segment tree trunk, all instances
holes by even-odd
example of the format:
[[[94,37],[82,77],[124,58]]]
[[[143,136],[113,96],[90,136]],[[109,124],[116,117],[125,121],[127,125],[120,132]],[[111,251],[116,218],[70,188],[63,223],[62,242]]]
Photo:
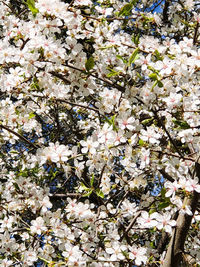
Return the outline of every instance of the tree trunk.
[[[186,214],[179,213],[177,220],[177,224],[175,228],[173,230],[172,236],[169,244],[164,262],[162,266],[163,267],[177,267],[181,266],[181,262],[185,257],[183,259],[184,253],[184,244],[191,224],[192,218],[193,217]],[[189,206],[193,214],[194,214],[198,203],[199,195],[200,194],[195,191],[194,191],[191,197],[185,197],[184,202],[185,204]],[[200,181],[200,164],[196,162],[195,165],[195,171],[198,178]]]

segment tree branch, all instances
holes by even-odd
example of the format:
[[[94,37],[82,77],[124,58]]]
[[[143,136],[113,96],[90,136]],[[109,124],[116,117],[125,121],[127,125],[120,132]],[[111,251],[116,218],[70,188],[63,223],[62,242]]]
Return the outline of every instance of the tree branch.
[[[173,231],[171,239],[164,262],[165,263],[161,266],[164,267],[175,267],[180,266],[180,262],[184,259],[184,244],[191,224],[192,218],[192,217],[194,217],[187,214],[183,214],[181,213],[178,215],[176,227]],[[193,214],[195,213],[200,195],[200,194],[195,191],[194,191],[191,197],[185,197],[184,202],[185,204],[189,206]],[[197,176],[200,182],[200,166],[199,162],[195,162],[195,171]]]
[[[8,127],[4,125],[0,124],[0,128],[1,128],[11,133],[16,136],[20,139],[24,141],[24,142],[28,144],[35,149],[37,149],[39,148],[23,136],[18,133],[14,131]]]
[[[169,0],[165,0],[165,4],[163,10],[163,23],[168,23],[169,22],[168,17],[168,15],[169,5],[171,1]]]
[[[197,21],[197,25],[196,25],[193,39],[193,45],[195,45],[197,41],[198,37],[198,32],[199,24]]]
[[[154,109],[152,109],[152,111],[154,114],[155,118],[159,123],[160,124],[167,135],[171,143],[174,147],[176,151],[180,156],[181,158],[185,158],[184,157],[182,153],[177,146],[175,140],[174,141],[170,134],[166,127],[165,128],[165,124],[164,124],[162,119],[160,119],[157,113],[157,112],[159,112]]]

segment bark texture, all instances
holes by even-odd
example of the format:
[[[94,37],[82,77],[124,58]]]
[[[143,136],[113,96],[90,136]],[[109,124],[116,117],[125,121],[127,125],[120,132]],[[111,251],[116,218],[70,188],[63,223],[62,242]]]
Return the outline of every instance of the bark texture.
[[[164,262],[162,266],[163,267],[177,267],[181,266],[181,261],[183,260],[184,262],[184,244],[191,224],[192,218],[193,217],[186,214],[183,214],[179,213],[177,220],[177,224],[176,226],[173,230],[172,236],[169,244]],[[193,214],[194,214],[195,210],[196,210],[199,198],[199,194],[195,191],[194,191],[191,197],[185,197],[184,202],[184,204],[188,205],[190,208]],[[200,165],[197,161],[195,164],[195,172],[200,182]]]

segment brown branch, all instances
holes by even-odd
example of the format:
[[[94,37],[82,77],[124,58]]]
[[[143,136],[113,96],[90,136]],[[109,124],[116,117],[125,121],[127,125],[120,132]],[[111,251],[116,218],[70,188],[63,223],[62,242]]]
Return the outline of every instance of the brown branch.
[[[150,110],[154,113],[155,118],[161,126],[167,135],[171,143],[174,147],[176,151],[180,156],[180,157],[184,159],[184,157],[182,153],[177,146],[176,143],[171,136],[169,132],[165,126],[165,125],[162,119],[160,119],[157,113],[157,112],[159,112],[154,109]]]
[[[193,40],[193,45],[195,45],[197,41],[198,37],[198,34],[199,22],[197,22],[197,26],[196,24]]]
[[[30,39],[28,37],[25,41],[23,38],[21,38],[22,42],[23,42],[20,48],[20,50],[24,50],[23,49],[27,43],[28,43]]]
[[[171,239],[164,262],[163,267],[175,267],[180,266],[180,263],[183,257],[184,249],[184,244],[191,224],[192,218],[192,216],[185,214],[180,213],[178,217],[176,226],[174,230],[173,231]],[[199,194],[196,192],[194,192],[192,197],[191,199],[187,198],[184,199],[184,201],[191,209],[193,213],[195,212],[197,204],[199,198]]]
[[[54,194],[51,196],[52,195],[48,196],[51,198],[49,199],[55,199],[56,198],[60,199],[60,198],[75,197],[81,197],[81,194],[79,193],[70,193],[62,194],[56,193],[58,194]]]
[[[0,124],[0,128],[1,128],[11,133],[16,136],[20,139],[24,141],[24,142],[28,144],[35,149],[38,149],[38,146],[35,145],[23,136],[18,133],[14,131],[8,127],[4,125]]]
[[[141,212],[142,211],[138,211],[135,216],[131,221],[130,223],[125,230],[125,233],[128,234],[128,233],[135,223],[138,217],[140,216]]]
[[[192,217],[194,217],[187,214],[183,214],[181,213],[178,215],[176,227],[174,229],[172,235],[171,240],[168,247],[166,256],[163,264],[162,267],[175,267],[180,266],[181,259],[182,260],[184,260],[184,246],[187,235],[191,224],[192,218]],[[192,212],[192,214],[194,214],[197,208],[199,197],[200,199],[200,194],[195,191],[194,191],[191,197],[186,197],[185,196],[184,203],[189,206]],[[200,163],[196,161],[195,166],[195,172],[200,182]]]
[[[171,1],[169,0],[165,0],[165,4],[163,10],[163,21],[164,23],[168,23],[169,22],[168,17],[169,5]]]
[[[163,176],[165,178],[171,182],[173,183],[174,182],[174,178],[172,177],[167,173],[166,173],[164,169],[160,169],[159,171]]]
[[[120,20],[127,20],[125,21],[130,20],[135,20],[137,17],[138,16],[134,17],[127,17],[129,16],[125,17],[104,17],[98,18],[96,17],[83,14],[81,14],[82,16],[88,19],[91,19],[96,20],[100,22],[102,19],[105,20],[109,21]]]
[[[121,92],[125,92],[125,88],[124,87],[117,84],[114,84],[109,80],[102,78],[100,78],[97,74],[89,73],[88,74],[88,75],[93,77],[105,83],[109,86],[117,89]],[[72,65],[68,63],[67,62],[66,66],[72,69],[76,70],[80,72],[85,72],[85,70],[77,68],[78,67],[75,67]]]
[[[158,3],[153,6],[153,9],[151,9],[152,14],[153,13],[157,7],[158,7],[162,4],[163,0],[159,1],[158,2]]]
[[[181,158],[181,159],[190,161],[194,162],[197,161],[193,158],[183,156],[185,157],[183,157],[179,155],[172,153],[164,151],[154,150],[155,149],[150,149],[151,152],[160,153],[164,155],[166,155],[174,157]],[[192,155],[196,153],[191,153],[193,154],[189,154]]]
[[[164,232],[163,230],[161,238],[158,243],[157,248],[158,253],[161,254],[162,254],[164,250],[165,250],[168,243],[170,239],[170,234],[168,232]],[[178,210],[177,213],[176,211],[172,217],[173,220],[177,220],[178,214]]]
[[[87,106],[81,105],[83,104],[74,103],[64,99],[56,98],[55,100],[57,101],[66,103],[73,106],[77,106],[82,108],[92,110],[96,112],[99,112],[99,110],[95,108]]]
[[[58,78],[65,82],[65,84],[70,85],[71,83],[71,81],[70,81],[61,74],[54,71],[50,71],[49,73]]]

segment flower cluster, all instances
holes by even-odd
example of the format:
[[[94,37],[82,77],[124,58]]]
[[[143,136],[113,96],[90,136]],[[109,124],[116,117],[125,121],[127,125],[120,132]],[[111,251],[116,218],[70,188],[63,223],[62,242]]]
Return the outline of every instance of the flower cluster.
[[[196,264],[200,264],[199,241],[199,215],[198,202],[200,190],[200,170],[198,159],[200,148],[200,101],[199,78],[200,63],[199,30],[200,19],[198,1],[192,0],[168,1],[124,1],[115,0],[105,1],[77,0],[69,2],[62,0],[47,0],[16,1],[6,0],[0,2],[0,183],[0,266],[81,266],[104,267],[160,265],[172,247],[162,240],[177,238],[175,228],[182,227],[181,232],[186,231],[187,238],[181,239],[185,248],[196,260]],[[184,224],[187,220],[192,222],[189,228]],[[159,7],[162,12],[155,13]]]

